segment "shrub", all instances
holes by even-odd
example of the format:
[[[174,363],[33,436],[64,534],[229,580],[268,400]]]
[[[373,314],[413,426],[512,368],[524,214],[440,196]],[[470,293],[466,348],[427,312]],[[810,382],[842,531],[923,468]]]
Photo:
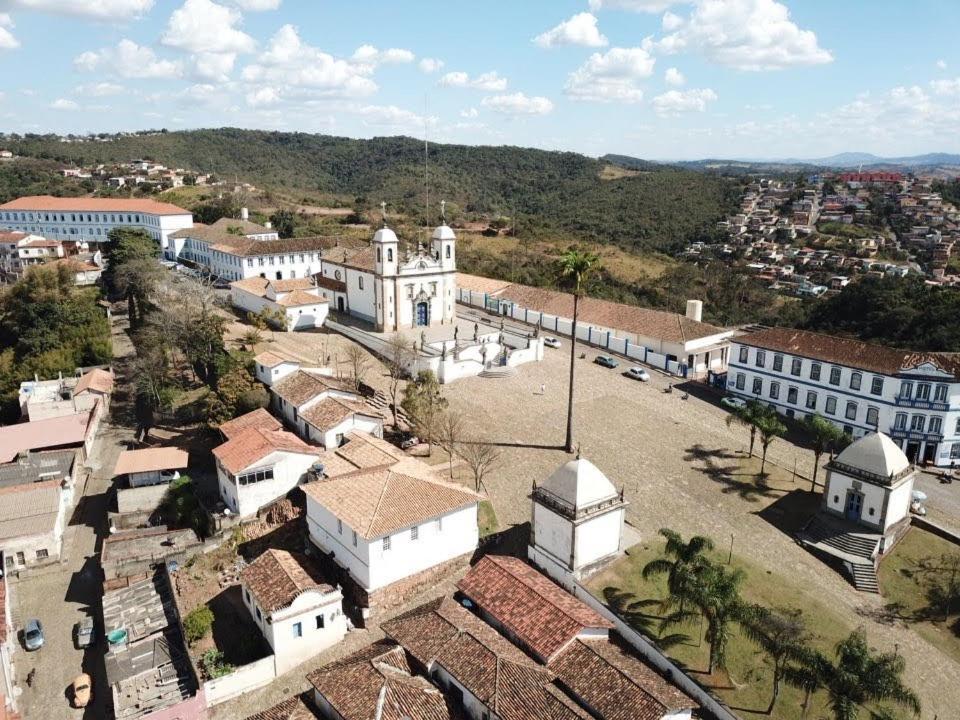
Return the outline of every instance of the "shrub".
[[[224,656],[221,651],[214,649],[210,649],[203,653],[201,657],[201,664],[204,671],[209,678],[214,679],[232,673],[235,668],[224,660]]]
[[[191,644],[205,637],[211,630],[214,617],[213,613],[210,608],[204,605],[197,608],[190,612],[186,617],[184,621],[184,628],[187,640]]]

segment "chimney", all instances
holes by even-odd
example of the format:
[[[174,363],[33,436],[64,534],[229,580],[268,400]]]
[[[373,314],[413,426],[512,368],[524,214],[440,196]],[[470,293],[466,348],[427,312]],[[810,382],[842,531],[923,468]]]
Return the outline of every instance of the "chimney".
[[[703,321],[702,320],[703,301],[691,299],[687,301],[686,308],[686,317],[697,322]]]
[[[272,222],[270,221],[265,221],[264,225],[267,229],[271,229],[272,227]]]
[[[241,209],[241,220],[246,221],[250,220],[249,219],[249,213],[248,208],[244,207],[242,208]]]

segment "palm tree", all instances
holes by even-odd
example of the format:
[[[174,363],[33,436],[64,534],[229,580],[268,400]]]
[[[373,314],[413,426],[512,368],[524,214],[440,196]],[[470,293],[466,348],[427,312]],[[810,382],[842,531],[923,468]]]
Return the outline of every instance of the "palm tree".
[[[669,595],[662,605],[666,610],[678,606],[683,613],[686,600],[691,597],[696,585],[696,576],[710,563],[705,553],[713,549],[713,542],[709,537],[695,536],[685,543],[681,535],[672,530],[664,528],[659,530],[659,534],[667,539],[663,557],[650,561],[644,567],[641,574],[644,579],[663,574],[667,574],[667,587]]]
[[[921,704],[917,695],[903,684],[901,677],[905,667],[905,661],[899,654],[893,653],[874,654],[868,646],[865,631],[860,628],[838,643],[835,650],[836,661],[822,663],[819,669],[819,681],[828,693],[828,704],[835,720],[856,720],[859,716],[859,711],[865,704],[892,702],[902,706],[919,716]],[[890,714],[884,710],[870,713],[871,718],[881,718]]]
[[[786,433],[787,429],[784,423],[780,421],[779,417],[776,411],[771,408],[763,407],[761,411],[755,420],[756,429],[759,435],[762,449],[762,456],[760,472],[760,478],[764,476],[766,459],[768,448],[774,439],[778,437],[782,437]]]
[[[773,610],[759,606],[752,606],[743,614],[740,623],[745,635],[755,642],[766,653],[773,663],[773,684],[771,700],[766,711],[768,715],[773,712],[786,676],[794,665],[799,672],[808,665],[810,635],[806,631],[801,611],[796,609]]]
[[[576,332],[580,297],[585,279],[598,268],[599,259],[596,255],[574,249],[570,249],[561,256],[558,265],[558,281],[571,287],[574,298],[573,323],[571,335],[569,383],[567,421],[565,449],[569,454],[574,451],[573,436],[573,417]]]
[[[753,454],[757,430],[755,419],[763,408],[757,400],[749,400],[744,406],[733,408],[727,417],[726,421],[727,425],[737,424],[748,428],[750,432],[750,437],[749,456],[752,458]]]
[[[823,454],[840,443],[844,434],[842,430],[830,421],[817,414],[805,416],[803,424],[810,437],[812,449],[815,457],[815,462],[812,475],[811,492],[815,491],[817,477],[821,458]]]

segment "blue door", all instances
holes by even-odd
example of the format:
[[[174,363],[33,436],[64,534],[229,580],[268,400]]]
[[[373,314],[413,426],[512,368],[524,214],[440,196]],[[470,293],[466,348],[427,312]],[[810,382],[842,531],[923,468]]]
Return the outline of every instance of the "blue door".
[[[860,520],[862,510],[863,496],[862,494],[856,492],[850,491],[847,495],[845,512],[845,516],[848,520],[856,522]]]
[[[425,301],[417,304],[417,326],[428,326],[428,305]]]

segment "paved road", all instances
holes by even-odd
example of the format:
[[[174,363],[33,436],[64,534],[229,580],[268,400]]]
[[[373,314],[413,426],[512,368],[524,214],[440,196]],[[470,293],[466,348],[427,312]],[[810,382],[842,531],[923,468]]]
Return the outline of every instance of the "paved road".
[[[926,493],[928,497],[925,503],[928,512],[927,519],[960,533],[960,480],[955,480],[950,483],[941,482],[941,475],[939,471],[919,473],[914,488]]]

